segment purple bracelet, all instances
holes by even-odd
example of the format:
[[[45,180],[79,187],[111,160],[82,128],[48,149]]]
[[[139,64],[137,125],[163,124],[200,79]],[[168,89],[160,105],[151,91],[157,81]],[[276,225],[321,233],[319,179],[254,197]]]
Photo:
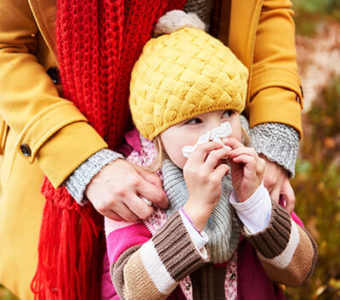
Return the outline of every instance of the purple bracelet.
[[[193,227],[200,235],[202,237],[203,237],[201,232],[194,224],[192,220],[188,214],[186,212],[183,207],[182,205],[180,208],[180,210],[183,214]]]

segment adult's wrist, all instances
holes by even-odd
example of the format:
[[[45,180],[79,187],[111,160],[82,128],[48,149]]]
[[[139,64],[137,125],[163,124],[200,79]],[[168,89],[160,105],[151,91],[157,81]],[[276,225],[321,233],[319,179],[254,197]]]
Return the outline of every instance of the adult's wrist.
[[[265,124],[260,124],[250,129],[250,136],[252,141],[252,145],[258,153],[264,155],[267,159],[276,163],[282,167],[288,172],[290,176],[294,177],[295,173],[295,167],[297,155],[298,154],[299,138],[298,132],[292,127],[284,124],[278,123],[263,123]]]
[[[85,196],[85,192],[88,185],[91,181],[93,177],[95,177],[102,168],[116,160],[123,157],[121,154],[108,149],[102,149],[97,152],[91,156],[78,167],[67,179],[64,183],[64,185],[68,191],[78,204],[85,204],[87,200]]]

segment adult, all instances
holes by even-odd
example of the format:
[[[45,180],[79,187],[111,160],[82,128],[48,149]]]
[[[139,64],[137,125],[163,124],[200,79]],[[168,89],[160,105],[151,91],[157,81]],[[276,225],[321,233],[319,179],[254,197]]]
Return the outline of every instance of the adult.
[[[294,172],[298,138],[301,133],[301,92],[295,59],[294,28],[290,0],[264,1],[187,1],[126,1],[85,0],[81,1],[4,0],[0,8],[0,138],[1,161],[0,188],[0,281],[21,298],[28,299],[33,297],[29,287],[38,264],[38,269],[32,287],[41,298],[82,299],[93,297],[97,292],[98,264],[97,260],[102,230],[101,220],[89,204],[82,206],[75,203],[73,198],[84,203],[84,194],[100,213],[112,218],[132,220],[149,216],[153,210],[139,199],[144,197],[164,208],[168,203],[160,189],[160,183],[155,176],[129,164],[117,153],[106,149],[117,149],[130,123],[127,100],[130,71],[144,44],[151,36],[153,26],[159,17],[169,10],[177,8],[197,11],[205,21],[211,24],[210,30],[223,39],[248,68],[250,75],[246,114],[249,120],[256,149],[267,158],[266,183],[274,199],[278,200],[280,193],[285,194],[291,209],[294,204],[294,197],[287,177]],[[39,261],[37,248],[42,218],[43,224],[40,236]]]

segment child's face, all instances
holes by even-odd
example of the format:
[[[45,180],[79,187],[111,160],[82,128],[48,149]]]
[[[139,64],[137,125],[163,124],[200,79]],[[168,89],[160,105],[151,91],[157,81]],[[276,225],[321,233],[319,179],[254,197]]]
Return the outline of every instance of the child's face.
[[[232,128],[232,132],[231,136],[241,141],[242,135],[239,113],[231,110],[219,110],[202,114],[182,122],[169,128],[160,134],[164,149],[169,157],[179,168],[183,169],[187,159],[182,155],[182,148],[188,145],[193,146],[197,141],[200,136],[210,130],[219,126],[226,121],[230,122]]]

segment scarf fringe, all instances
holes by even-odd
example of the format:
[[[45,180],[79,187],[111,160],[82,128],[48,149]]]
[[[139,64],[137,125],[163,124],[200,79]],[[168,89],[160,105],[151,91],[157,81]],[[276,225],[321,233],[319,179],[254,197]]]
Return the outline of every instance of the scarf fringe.
[[[35,295],[35,299],[100,299],[100,278],[102,266],[101,254],[105,248],[103,233],[103,219],[93,208],[90,204],[83,206],[79,206],[68,193],[65,188],[55,189],[51,188],[51,183],[46,179],[42,187],[42,192],[45,196],[46,200],[42,221],[44,225],[41,229],[40,235],[39,248],[38,268],[31,285],[31,288]]]

